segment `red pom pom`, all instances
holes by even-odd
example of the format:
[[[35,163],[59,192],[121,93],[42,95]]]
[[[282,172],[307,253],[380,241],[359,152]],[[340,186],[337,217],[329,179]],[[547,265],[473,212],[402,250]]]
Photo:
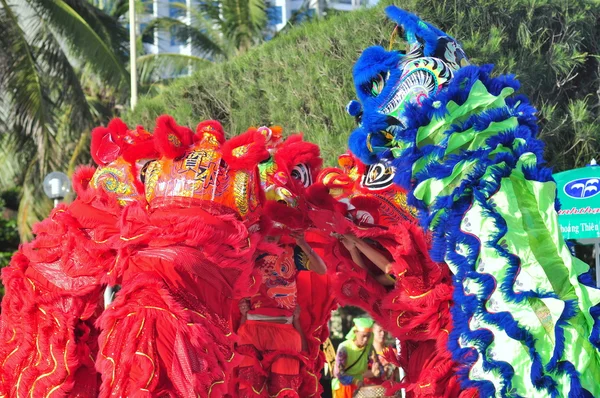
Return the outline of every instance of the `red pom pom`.
[[[223,144],[225,141],[225,133],[221,123],[215,120],[207,120],[199,123],[196,128],[196,132],[195,139],[197,140],[201,140],[205,134],[209,134],[215,137],[220,144]]]
[[[183,156],[193,142],[193,134],[192,130],[186,127],[178,125],[172,117],[167,115],[162,115],[156,119],[156,127],[154,133],[154,144],[159,154],[167,158],[174,159]]]
[[[78,166],[73,174],[72,179],[73,187],[76,194],[80,196],[87,190],[92,179],[96,171],[95,167],[83,165],[84,166]]]
[[[241,170],[243,169],[250,170],[257,166],[258,163],[269,158],[270,155],[265,146],[265,137],[255,129],[249,129],[244,133],[228,140],[222,147],[222,153],[223,159],[233,170]]]
[[[318,145],[304,141],[302,134],[296,134],[287,138],[283,144],[278,148],[275,154],[275,162],[280,167],[284,167],[289,173],[297,164],[305,164],[309,169],[314,178],[317,174],[322,164],[322,160],[320,157],[320,150]]]
[[[108,127],[98,127],[92,130],[91,153],[93,160],[99,165],[105,165],[115,160],[120,154],[125,144],[124,139],[127,135],[128,129],[127,125],[122,120],[115,118],[109,122]]]

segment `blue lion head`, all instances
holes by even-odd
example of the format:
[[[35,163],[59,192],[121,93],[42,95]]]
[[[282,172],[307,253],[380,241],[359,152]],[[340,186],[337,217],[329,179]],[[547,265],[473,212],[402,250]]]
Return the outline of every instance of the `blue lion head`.
[[[374,163],[388,149],[394,138],[407,127],[406,105],[420,106],[423,100],[439,93],[452,79],[455,71],[468,64],[465,53],[457,42],[445,33],[415,16],[394,6],[388,6],[386,10],[387,15],[403,29],[405,38],[409,45],[408,52],[388,51],[378,45],[364,50],[353,69],[354,84],[359,101],[351,101],[347,108],[348,113],[357,118],[359,125],[350,138],[350,150],[367,164]]]

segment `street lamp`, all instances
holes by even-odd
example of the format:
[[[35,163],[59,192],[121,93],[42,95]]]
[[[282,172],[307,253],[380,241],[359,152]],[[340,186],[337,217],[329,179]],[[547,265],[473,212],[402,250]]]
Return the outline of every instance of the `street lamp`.
[[[54,207],[57,207],[58,203],[70,192],[71,184],[69,179],[67,175],[61,172],[51,172],[44,178],[43,185],[43,189],[45,193],[54,203]]]

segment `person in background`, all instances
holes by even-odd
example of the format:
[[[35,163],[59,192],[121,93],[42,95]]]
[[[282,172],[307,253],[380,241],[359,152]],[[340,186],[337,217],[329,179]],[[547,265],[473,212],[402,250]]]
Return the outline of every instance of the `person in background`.
[[[372,360],[372,346],[373,338],[372,334],[374,322],[371,318],[356,318],[353,320],[354,326],[346,337],[346,340],[339,345],[337,351],[334,369],[334,378],[332,382],[333,398],[352,398],[356,390],[363,385],[365,378],[370,378],[374,376],[370,368]]]
[[[377,357],[372,360],[371,369],[374,377],[365,379],[364,384],[367,385],[381,386],[386,380],[396,379],[397,372],[395,372],[396,368],[393,364],[391,364],[385,359],[384,354],[386,349],[390,349],[396,352],[395,349],[386,345],[386,332],[379,324],[375,323],[373,329],[373,355]]]

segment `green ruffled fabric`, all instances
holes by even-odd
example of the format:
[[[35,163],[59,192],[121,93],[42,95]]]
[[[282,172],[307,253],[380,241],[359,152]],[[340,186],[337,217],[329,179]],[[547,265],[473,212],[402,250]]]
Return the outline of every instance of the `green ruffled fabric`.
[[[600,302],[600,291],[578,283],[578,276],[588,271],[589,267],[571,255],[561,235],[557,215],[554,207],[556,187],[553,182],[542,182],[525,179],[522,166],[536,167],[536,154],[529,152],[520,156],[517,166],[510,174],[499,181],[499,188],[492,193],[481,187],[479,200],[473,193],[474,188],[470,186],[453,200],[471,196],[471,206],[461,219],[460,231],[477,237],[481,245],[470,270],[493,276],[497,284],[489,300],[480,299],[480,311],[495,313],[506,311],[535,338],[534,347],[545,368],[553,355],[556,342],[556,325],[568,300],[576,301],[579,311],[564,327],[565,350],[560,360],[571,362],[579,374],[581,385],[596,397],[600,397],[600,356],[598,350],[588,341],[595,321],[588,310]],[[448,103],[446,117],[434,118],[429,124],[418,129],[415,145],[420,148],[430,145],[446,148],[443,154],[424,156],[413,164],[413,178],[419,178],[413,193],[416,199],[437,212],[430,228],[435,230],[438,220],[453,208],[437,208],[439,198],[451,194],[482,165],[484,158],[467,158],[456,164],[448,177],[438,178],[431,174],[424,178],[421,172],[433,163],[443,164],[453,155],[460,155],[464,150],[489,149],[488,159],[493,160],[501,153],[515,154],[518,147],[526,143],[516,138],[509,147],[488,148],[486,141],[495,135],[518,127],[519,122],[516,117],[490,123],[482,132],[472,129],[446,135],[452,125],[463,122],[472,115],[506,106],[505,99],[513,93],[513,88],[504,88],[498,97],[490,94],[482,82],[477,80],[464,104]],[[530,375],[533,363],[528,347],[521,341],[511,338],[502,328],[484,320],[480,313],[471,318],[468,325],[471,330],[488,329],[494,334],[494,341],[484,350],[479,342],[467,340],[464,335],[459,341],[460,347],[473,347],[481,354],[469,373],[469,380],[488,380],[494,383],[498,397],[503,386],[510,384],[506,396],[549,397],[547,390],[535,389]],[[500,233],[500,223],[491,215],[500,216],[507,229],[498,244],[520,259],[520,269],[515,280],[510,283],[513,293],[532,291],[553,292],[557,298],[532,298],[517,302],[499,288],[510,278],[515,278],[509,273],[510,263],[492,245],[492,239]],[[484,371],[483,358],[509,363],[515,371],[513,377],[507,381],[498,371]],[[572,386],[568,374],[546,369],[545,374],[557,383],[559,395],[567,398]],[[479,178],[478,187],[497,186],[496,168],[506,167],[504,162],[488,167]],[[474,278],[465,278],[462,283],[466,295],[480,295],[484,287]],[[410,143],[395,140],[392,153],[399,157]],[[466,265],[455,263],[447,251],[445,260],[456,275]],[[475,248],[460,243],[456,248],[447,248],[465,256]]]

